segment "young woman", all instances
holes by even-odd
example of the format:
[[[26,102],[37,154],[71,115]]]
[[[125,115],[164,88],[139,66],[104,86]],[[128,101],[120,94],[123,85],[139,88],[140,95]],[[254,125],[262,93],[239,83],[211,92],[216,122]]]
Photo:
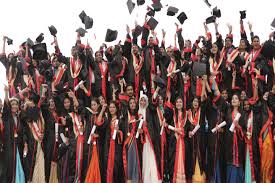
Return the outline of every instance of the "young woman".
[[[170,102],[171,94],[169,93],[168,92],[167,97],[168,99],[166,103],[165,116],[169,125],[168,128],[171,129],[170,133],[168,136],[169,140],[168,141],[169,153],[168,151],[169,173],[169,174],[173,183],[185,183],[186,181],[186,156],[188,155],[185,144],[187,143],[188,133],[189,125],[187,122],[187,116],[183,103],[183,99],[179,97],[175,99],[175,108]]]
[[[148,183],[152,182],[156,183],[161,182],[160,172],[159,171],[159,156],[156,155],[160,155],[159,144],[159,135],[157,129],[156,122],[153,113],[150,109],[147,96],[143,94],[140,95],[139,104],[139,108],[138,113],[140,118],[142,118],[143,122],[142,128],[143,130],[142,139],[143,143],[142,162],[142,168],[143,182],[148,182]]]
[[[127,109],[123,109],[123,127],[125,130],[124,136],[123,153],[123,162],[125,177],[127,183],[142,183],[141,161],[141,156],[140,151],[141,147],[140,136],[137,140],[136,137],[136,133],[137,131],[141,132],[141,130],[137,130],[139,124],[139,120],[137,110],[137,104],[135,98],[130,98],[128,103],[128,107]]]
[[[123,167],[122,155],[123,139],[123,132],[121,128],[122,124],[121,126],[122,121],[119,114],[119,109],[115,101],[111,101],[108,108],[108,119],[106,131],[104,150],[104,170],[106,170],[102,173],[105,174],[106,179],[105,183],[123,183],[125,182],[124,178]]]
[[[192,108],[188,110],[187,114],[188,118],[188,122],[190,123],[190,130],[188,133],[188,135],[191,140],[191,142],[189,148],[191,149],[191,153],[192,153],[191,157],[188,161],[188,166],[192,172],[192,181],[198,183],[205,183],[206,181],[206,155],[205,157],[206,151],[206,142],[205,117],[205,105],[201,105],[200,103],[200,99],[196,96],[193,100],[192,104]],[[198,131],[194,132],[193,130],[199,127]]]

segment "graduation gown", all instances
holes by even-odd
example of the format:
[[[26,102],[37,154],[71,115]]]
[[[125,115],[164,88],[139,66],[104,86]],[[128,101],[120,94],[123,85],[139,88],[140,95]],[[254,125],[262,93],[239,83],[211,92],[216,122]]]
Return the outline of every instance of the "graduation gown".
[[[4,126],[2,122],[0,125],[0,179],[4,182],[6,182],[6,177],[7,163],[5,157],[6,157],[5,153],[4,144]]]

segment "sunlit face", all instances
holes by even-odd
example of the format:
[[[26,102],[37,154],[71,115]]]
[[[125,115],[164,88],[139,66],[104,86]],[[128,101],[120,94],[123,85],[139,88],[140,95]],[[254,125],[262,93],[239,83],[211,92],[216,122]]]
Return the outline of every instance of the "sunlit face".
[[[97,102],[93,100],[91,102],[91,110],[95,112],[98,111],[99,106]]]
[[[136,101],[133,99],[132,98],[129,102],[130,111],[131,110],[135,110],[136,108]]]
[[[109,105],[109,111],[111,115],[115,115],[117,111],[116,105],[112,103]]]
[[[14,100],[12,100],[10,104],[11,104],[11,112],[14,113],[18,112],[19,106],[18,102]]]
[[[221,94],[221,95],[224,99],[225,100],[229,99],[228,98],[228,94],[226,90],[223,90]]]
[[[128,86],[126,89],[126,92],[129,97],[132,97],[134,95],[134,91],[132,86]]]
[[[269,92],[265,92],[263,96],[263,98],[266,102],[268,100]]]
[[[158,96],[158,105],[161,106],[164,104],[164,101],[162,96]]]
[[[254,38],[252,44],[254,49],[259,49],[260,47],[260,40],[258,38]]]
[[[102,96],[101,97],[100,95],[99,100],[101,106],[105,104],[106,102],[105,98]]]
[[[249,111],[250,110],[250,106],[248,101],[245,101],[244,104],[244,109],[245,111]]]
[[[133,54],[137,54],[138,52],[138,46],[137,45],[133,45],[132,48],[132,50]]]
[[[140,100],[140,106],[141,108],[145,108],[147,105],[147,101],[143,96]]]
[[[179,110],[183,109],[183,100],[180,98],[179,97],[176,101],[176,109]]]
[[[231,39],[227,38],[225,40],[225,46],[226,48],[230,48],[232,46],[232,42]]]
[[[240,105],[240,101],[238,96],[237,95],[233,95],[232,97],[231,104],[233,107],[239,107]]]
[[[65,109],[68,110],[70,109],[71,102],[70,101],[68,98],[65,98],[63,104]]]
[[[170,57],[172,57],[173,53],[171,48],[167,48],[166,51],[167,55]]]
[[[95,59],[97,62],[101,62],[103,58],[101,52],[97,52],[95,55]]]
[[[49,109],[55,109],[55,103],[53,99],[50,99],[49,102]]]
[[[199,102],[197,98],[194,98],[193,102],[192,103],[194,109],[198,109],[199,107]]]
[[[214,55],[215,54],[218,52],[218,48],[216,44],[212,44],[212,48],[211,51]]]
[[[246,96],[246,92],[244,91],[242,91],[240,95],[240,97],[242,101],[245,100]]]
[[[246,49],[247,47],[245,40],[240,40],[239,48],[242,49]]]

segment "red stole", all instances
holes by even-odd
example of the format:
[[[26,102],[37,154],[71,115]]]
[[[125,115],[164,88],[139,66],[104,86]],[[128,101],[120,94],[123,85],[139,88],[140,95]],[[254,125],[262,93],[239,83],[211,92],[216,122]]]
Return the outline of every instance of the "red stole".
[[[99,63],[98,63],[101,75],[102,80],[101,78],[101,80],[102,94],[105,99],[106,99],[107,95],[106,90],[106,81],[108,69],[108,65],[107,65],[106,61],[102,61],[102,64],[101,62]],[[103,64],[105,64],[105,69],[103,68]]]
[[[166,136],[165,129],[163,129],[161,136],[161,177],[163,181],[164,169],[164,161],[165,163],[164,156],[165,152],[166,140]],[[160,127],[162,130],[162,126],[165,124],[163,124],[165,120],[163,113],[159,107],[157,107],[157,111],[158,117],[160,123]]]
[[[79,58],[76,60],[75,61],[73,57],[71,57],[70,60],[70,70],[71,76],[74,80],[77,76],[78,77],[79,74],[82,68],[82,64]]]
[[[75,183],[78,182],[76,183],[80,183],[82,182],[82,178],[81,174],[82,174],[83,156],[83,151],[84,139],[85,139],[84,135],[78,135],[77,137],[76,154],[76,163],[75,161],[76,165],[75,178]]]
[[[193,118],[193,113],[190,108],[190,110],[188,110],[188,115],[187,113],[188,119],[192,125],[193,124],[195,127],[198,123],[199,125],[200,120],[200,116],[201,110],[200,107],[196,112],[194,117]]]
[[[138,100],[139,96],[138,98],[139,94],[139,85],[140,77],[140,73],[139,73],[142,68],[143,64],[143,58],[141,56],[137,57],[136,55],[132,54],[133,60],[133,65],[135,73],[135,96]]]
[[[171,58],[171,62],[170,62],[168,67],[167,70],[168,74],[171,73],[176,70],[176,67],[177,65],[175,60]],[[171,88],[171,79],[173,79],[169,76],[167,80],[167,87],[166,92],[170,92]]]
[[[64,64],[60,64],[60,66],[58,68],[57,74],[56,72],[53,79],[52,86],[54,87],[58,84],[59,84],[60,81],[63,75],[66,70],[66,65]]]

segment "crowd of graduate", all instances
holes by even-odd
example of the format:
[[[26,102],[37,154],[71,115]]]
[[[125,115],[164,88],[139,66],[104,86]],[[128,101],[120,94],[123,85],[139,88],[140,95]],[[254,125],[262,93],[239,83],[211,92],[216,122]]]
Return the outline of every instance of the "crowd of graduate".
[[[228,25],[229,31],[223,38],[215,20],[218,14],[208,19],[204,25],[205,31],[196,41],[184,40],[181,26],[175,24],[175,38],[166,38],[164,29],[159,37],[154,30],[158,23],[153,17],[154,9],[149,9],[143,26],[137,25],[131,30],[127,25],[125,43],[119,42],[108,48],[104,43],[95,53],[89,44],[84,45],[80,38],[85,36],[85,29],[78,29],[76,42],[71,50],[71,55],[66,57],[59,48],[54,25],[48,28],[53,36],[55,53],[47,53],[47,45],[43,41],[43,34],[39,35],[34,43],[29,39],[21,45],[18,52],[5,54],[6,42],[12,45],[12,40],[4,35],[3,40],[3,49],[0,60],[6,69],[8,84],[5,88],[5,100],[0,102],[0,182],[7,183],[83,183],[159,183],[163,182],[180,183],[190,182],[197,183],[270,183],[275,181],[275,127],[273,122],[275,109],[275,33],[268,34],[264,42],[252,32],[252,24],[249,24],[250,38],[246,34],[243,23],[245,12],[241,12],[240,27],[241,40],[234,40],[235,47],[233,43],[232,26]],[[79,16],[87,29],[92,27],[93,20],[83,12]],[[114,41],[117,35],[117,31],[107,30],[106,42]],[[207,23],[214,23],[215,33],[209,32]],[[165,39],[174,39],[174,46],[165,45]],[[179,20],[182,24],[187,17],[182,12]],[[175,8],[171,7],[170,15],[175,15]],[[141,45],[137,45],[140,38]]]

